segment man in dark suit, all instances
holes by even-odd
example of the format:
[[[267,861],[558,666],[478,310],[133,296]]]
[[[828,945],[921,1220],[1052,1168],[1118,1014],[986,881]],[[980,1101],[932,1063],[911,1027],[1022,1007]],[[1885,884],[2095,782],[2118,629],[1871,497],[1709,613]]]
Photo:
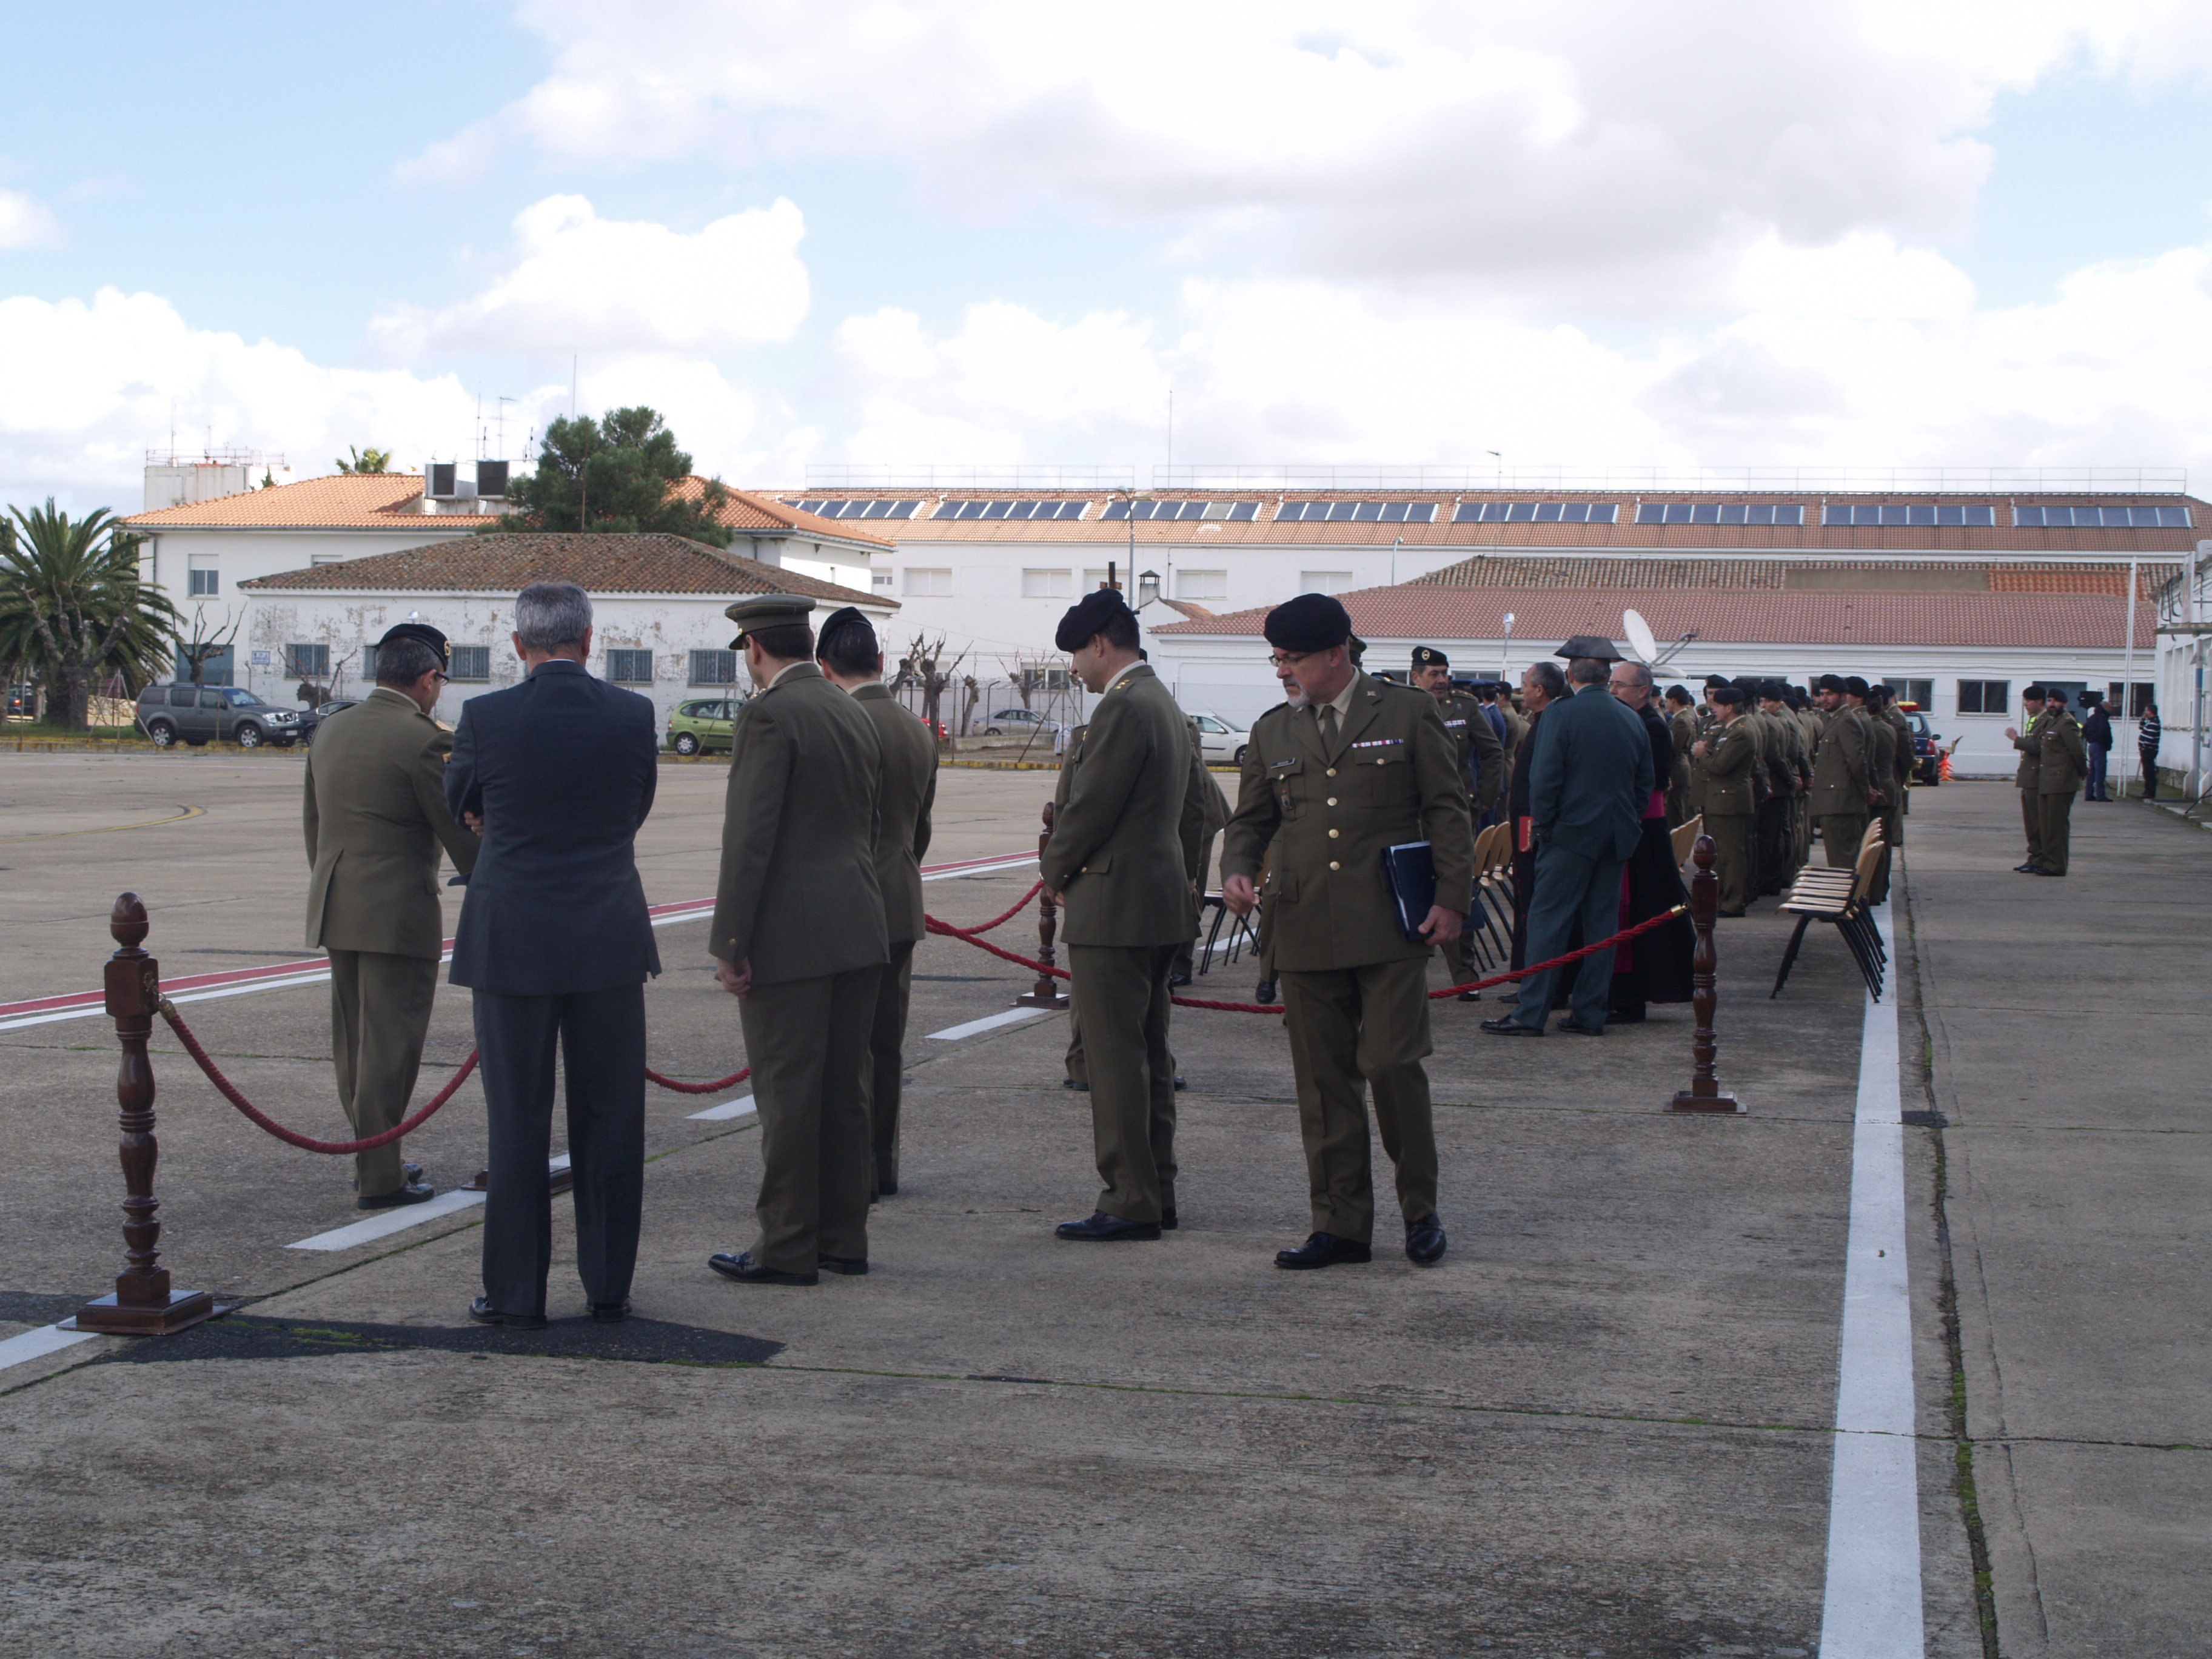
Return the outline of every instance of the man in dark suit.
[[[1540,963],[1564,952],[1577,918],[1585,943],[1596,943],[1618,931],[1623,868],[1640,839],[1642,811],[1655,783],[1651,749],[1639,720],[1606,689],[1610,666],[1620,659],[1609,641],[1596,636],[1571,637],[1557,654],[1569,658],[1568,678],[1575,694],[1546,710],[1530,763],[1529,817],[1538,854],[1535,885],[1528,918],[1528,959]],[[1602,1036],[1612,974],[1613,951],[1600,951],[1582,959],[1569,1017],[1559,1030]],[[1482,1025],[1492,1034],[1542,1036],[1558,969],[1524,980],[1514,1012]]]
[[[534,583],[518,596],[513,642],[528,676],[520,684],[465,703],[445,783],[453,814],[482,826],[483,842],[458,923],[451,982],[472,988],[489,1138],[489,1190],[483,1246],[484,1291],[470,1310],[482,1322],[542,1328],[551,1242],[548,1164],[556,1042],[564,1067],[580,1274],[595,1320],[626,1318],[641,1214],[646,1028],[642,983],[661,969],[634,854],[634,839],[654,799],[658,742],[652,702],[591,677],[592,606],[583,590],[568,583]]]

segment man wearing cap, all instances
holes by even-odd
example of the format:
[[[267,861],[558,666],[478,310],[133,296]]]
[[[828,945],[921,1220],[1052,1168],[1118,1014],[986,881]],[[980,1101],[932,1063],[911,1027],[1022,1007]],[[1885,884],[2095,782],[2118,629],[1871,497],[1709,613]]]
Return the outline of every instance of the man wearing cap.
[[[1432,647],[1419,646],[1413,648],[1409,684],[1432,696],[1455,748],[1456,762],[1469,795],[1473,822],[1478,828],[1485,826],[1502,801],[1504,772],[1503,747],[1475,700],[1452,686],[1448,657]],[[1472,938],[1464,931],[1443,946],[1444,958],[1457,981],[1463,983],[1480,976]],[[1462,992],[1462,1000],[1480,1000],[1480,992]]]
[[[2069,708],[2063,686],[2046,686],[2045,712],[2041,728],[2037,780],[2037,793],[2040,835],[2040,852],[2035,873],[2063,878],[2068,872],[2070,842],[2070,811],[2075,795],[2085,783],[2088,772],[2086,744],[2081,727]]]
[[[1692,749],[1699,738],[1692,696],[1686,686],[1679,684],[1668,687],[1663,696],[1673,757],[1667,789],[1667,815],[1669,830],[1679,828],[1690,818],[1691,780],[1693,769]]]
[[[1869,738],[1869,818],[1881,820],[1884,826],[1883,846],[1870,878],[1868,902],[1879,903],[1887,899],[1893,849],[1887,839],[1888,821],[1895,803],[1896,733],[1881,716],[1881,692],[1887,689],[1855,676],[1846,678],[1845,702],[1855,705],[1864,722]]]
[[[483,842],[456,929],[450,982],[471,987],[488,1127],[488,1191],[482,1243],[483,1294],[469,1310],[479,1322],[542,1328],[552,1245],[548,1164],[559,1050],[572,1177],[576,1267],[595,1320],[626,1319],[641,1218],[646,1048],[643,982],[661,968],[634,854],[634,839],[654,800],[659,739],[651,700],[589,675],[593,616],[588,595],[569,582],[538,582],[516,598],[513,641],[527,676],[515,685],[465,702],[445,780],[446,802],[457,817],[481,823]]]
[[[2039,874],[2042,864],[2042,823],[2040,811],[2039,778],[2042,730],[2047,720],[2045,687],[2039,683],[2028,685],[2022,695],[2026,733],[2008,726],[2003,733],[2022,757],[2016,768],[2015,785],[2020,795],[2027,853],[2023,864],[2014,867],[2018,873]]]
[[[1810,861],[1814,817],[1811,769],[1816,758],[1825,724],[1805,690],[1793,683],[1787,685],[1790,717],[1799,728],[1808,767],[1805,789],[1799,794],[1796,803],[1793,865],[1800,871]]]
[[[1535,885],[1528,915],[1528,958],[1538,963],[1565,952],[1577,922],[1585,943],[1594,944],[1618,932],[1623,868],[1641,838],[1641,816],[1656,782],[1652,750],[1639,718],[1608,693],[1607,684],[1612,665],[1623,659],[1603,636],[1571,636],[1555,654],[1568,659],[1568,681],[1574,693],[1546,711],[1530,762],[1529,817],[1537,856]],[[1603,1035],[1615,951],[1607,949],[1583,958],[1574,982],[1571,1012],[1559,1029],[1594,1036]],[[1553,968],[1522,981],[1513,1012],[1481,1026],[1492,1035],[1543,1036],[1559,969]]]
[[[860,611],[848,605],[831,614],[820,629],[815,657],[826,679],[847,692],[867,715],[878,739],[880,759],[874,862],[885,911],[890,959],[879,980],[870,1037],[869,1102],[873,1196],[884,1198],[898,1192],[900,1105],[914,949],[924,929],[921,864],[929,846],[938,771],[936,745],[927,728],[892,696],[883,683],[884,659],[873,626]]]
[[[1105,1185],[1091,1215],[1058,1226],[1057,1237],[1079,1243],[1156,1240],[1176,1224],[1174,1060],[1169,1047],[1170,980],[1177,951],[1194,936],[1197,915],[1181,834],[1192,775],[1186,720],[1150,665],[1140,659],[1139,624],[1117,589],[1099,588],[1065,613],[1054,638],[1085,686],[1097,696],[1067,790],[1039,861],[1046,888],[1061,902],[1072,994],[1088,1076],[1097,1167]]]
[[[331,1043],[338,1096],[356,1137],[371,1139],[401,1122],[417,1078],[442,949],[443,918],[437,881],[441,845],[464,875],[475,866],[480,839],[453,819],[444,798],[444,776],[452,737],[430,714],[447,681],[447,638],[434,628],[409,622],[388,630],[378,643],[376,686],[361,702],[324,722],[308,753],[302,806],[306,854],[311,866],[306,944],[327,951],[331,970]],[[354,1156],[357,1207],[371,1210],[423,1201],[435,1194],[396,1142]]]
[[[1828,866],[1846,869],[1856,863],[1869,815],[1872,745],[1863,712],[1846,704],[1849,682],[1831,673],[1817,680],[1815,699],[1826,718],[1814,761],[1810,809],[1818,823]]]
[[[1408,1259],[1423,1265],[1440,1260],[1448,1243],[1437,1212],[1437,1158],[1424,1059],[1431,1050],[1425,974],[1431,946],[1455,939],[1472,903],[1473,833],[1464,778],[1434,697],[1378,682],[1356,670],[1346,650],[1350,617],[1335,598],[1309,592],[1270,611],[1262,627],[1286,701],[1254,721],[1222,857],[1224,902],[1242,916],[1263,896],[1255,884],[1266,866],[1264,903],[1285,1008],[1309,1178],[1312,1231],[1304,1244],[1276,1254],[1279,1268],[1311,1269],[1370,1260],[1375,1207],[1364,1091],[1374,1093],[1376,1123],[1394,1166]],[[1401,927],[1382,855],[1390,846],[1427,841],[1435,874],[1434,902],[1410,939]]]
[[[1779,763],[1773,768],[1774,789],[1768,812],[1761,813],[1762,865],[1765,876],[1763,891],[1778,894],[1794,882],[1802,862],[1797,853],[1796,823],[1800,805],[1810,788],[1811,754],[1802,729],[1790,714],[1786,685],[1771,678],[1759,683],[1759,714],[1774,738],[1773,750]]]
[[[878,989],[890,951],[885,902],[877,869],[878,822],[884,763],[876,727],[864,707],[830,682],[813,659],[812,599],[774,593],[738,600],[726,608],[756,692],[735,726],[716,903],[708,944],[720,985],[737,998],[762,1135],[763,1179],[756,1207],[757,1231],[750,1249],[710,1255],[710,1268],[741,1284],[813,1285],[823,1268],[850,1276],[866,1273],[872,1153],[869,1096]]]
[[[1750,831],[1756,819],[1752,781],[1758,763],[1757,750],[1746,725],[1747,696],[1739,687],[1721,687],[1711,693],[1717,717],[1712,732],[1694,743],[1693,752],[1704,774],[1705,832],[1715,841],[1719,915],[1741,917],[1751,896]]]

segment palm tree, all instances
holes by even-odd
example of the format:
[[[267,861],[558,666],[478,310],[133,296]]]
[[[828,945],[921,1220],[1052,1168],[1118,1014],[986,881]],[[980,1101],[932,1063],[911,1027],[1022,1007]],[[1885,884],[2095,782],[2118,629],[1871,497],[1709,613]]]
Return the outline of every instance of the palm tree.
[[[42,509],[11,508],[0,522],[0,662],[11,665],[10,678],[33,674],[52,690],[55,722],[72,730],[88,728],[88,696],[96,677],[120,673],[131,692],[161,676],[177,639],[179,617],[166,594],[141,582],[137,553],[139,539],[105,507],[74,521],[48,498]]]

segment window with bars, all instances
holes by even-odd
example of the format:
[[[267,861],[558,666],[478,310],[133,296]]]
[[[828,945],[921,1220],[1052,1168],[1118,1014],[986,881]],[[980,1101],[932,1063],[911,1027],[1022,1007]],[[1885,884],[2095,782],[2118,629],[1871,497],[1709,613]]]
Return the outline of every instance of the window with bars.
[[[191,568],[188,572],[188,597],[206,597],[216,595],[219,591],[219,572],[216,568]]]
[[[689,684],[696,685],[733,685],[736,682],[737,653],[731,649],[693,649],[689,653]]]
[[[652,683],[653,673],[653,654],[648,649],[611,648],[606,652],[607,678],[612,683],[623,684],[647,684]]]
[[[488,681],[490,677],[490,647],[455,645],[450,647],[451,665],[448,672],[452,680],[474,682]]]
[[[2009,680],[1972,680],[1962,679],[1958,682],[1958,713],[2003,714],[2010,712]]]
[[[325,678],[330,672],[330,648],[327,644],[289,644],[283,647],[284,673],[287,678],[312,680]]]

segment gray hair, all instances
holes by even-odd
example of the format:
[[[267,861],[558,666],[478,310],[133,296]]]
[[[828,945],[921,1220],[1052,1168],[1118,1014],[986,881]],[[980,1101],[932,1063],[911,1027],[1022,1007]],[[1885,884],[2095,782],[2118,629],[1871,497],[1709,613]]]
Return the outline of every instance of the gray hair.
[[[564,582],[538,582],[525,587],[518,595],[515,610],[515,629],[525,648],[543,651],[579,642],[592,624],[592,607],[588,596],[578,585]]]
[[[1651,689],[1654,684],[1653,673],[1648,665],[1625,661],[1615,665],[1616,671],[1626,670],[1632,684],[1646,690]]]
[[[1548,701],[1564,698],[1566,692],[1566,678],[1556,661],[1540,660],[1530,665],[1525,672],[1528,678],[1532,678],[1543,690]]]
[[[1576,686],[1604,684],[1609,677],[1609,665],[1605,659],[1595,658],[1574,658],[1569,664],[1567,677]]]

